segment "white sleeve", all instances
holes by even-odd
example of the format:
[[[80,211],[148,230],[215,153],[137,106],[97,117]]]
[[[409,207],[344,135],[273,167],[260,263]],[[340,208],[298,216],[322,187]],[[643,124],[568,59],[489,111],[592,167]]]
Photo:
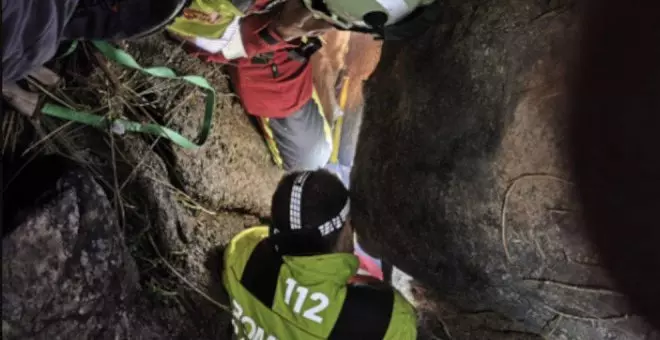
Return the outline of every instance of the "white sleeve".
[[[225,58],[230,60],[245,57],[247,57],[247,53],[243,44],[240,28],[240,23],[241,17],[238,16],[233,19],[221,37],[217,39],[213,39],[200,37],[195,37],[194,42],[196,46],[205,50],[211,53],[215,53],[222,52]]]

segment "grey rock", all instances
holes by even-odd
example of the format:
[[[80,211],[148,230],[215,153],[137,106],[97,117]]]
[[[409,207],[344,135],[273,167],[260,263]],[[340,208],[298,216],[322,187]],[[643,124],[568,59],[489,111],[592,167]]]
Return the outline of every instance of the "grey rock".
[[[69,171],[58,180],[53,190],[44,194],[36,206],[15,216],[17,228],[2,240],[2,303],[3,337],[9,339],[107,339],[125,338],[128,331],[127,311],[137,288],[137,269],[125,246],[123,235],[116,222],[114,213],[103,190],[89,175],[78,171]]]
[[[504,335],[564,339],[656,339],[660,337],[631,307],[608,275],[581,222],[581,207],[576,201],[572,173],[564,152],[567,148],[566,85],[567,71],[579,32],[573,3],[516,0],[515,1],[443,1],[443,18],[423,36],[405,41],[385,41],[379,66],[367,84],[367,99],[352,177],[352,221],[367,252],[378,254],[424,284],[441,302],[455,306],[457,315],[442,315],[455,339],[497,339]],[[472,329],[460,330],[472,319],[480,319]]]

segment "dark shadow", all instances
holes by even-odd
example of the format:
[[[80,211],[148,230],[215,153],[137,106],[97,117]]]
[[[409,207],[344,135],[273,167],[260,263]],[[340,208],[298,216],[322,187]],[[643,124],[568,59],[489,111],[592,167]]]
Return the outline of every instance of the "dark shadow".
[[[204,263],[205,267],[210,273],[209,291],[214,299],[221,303],[228,305],[229,303],[229,298],[226,291],[223,286],[222,281],[222,273],[224,269],[223,255],[227,245],[218,245],[207,252],[206,258]]]
[[[660,291],[656,275],[660,270],[660,47],[660,3],[653,0],[638,0],[624,4],[609,0],[596,0],[583,3],[583,30],[577,54],[579,59],[572,69],[571,98],[569,109],[571,120],[571,144],[570,153],[586,224],[591,239],[600,251],[605,264],[620,287],[629,297],[635,308],[660,330]],[[618,25],[611,26],[614,19]]]
[[[220,245],[211,249],[207,254],[205,262],[205,268],[210,272],[210,280],[206,288],[211,298],[220,303],[231,308],[231,303],[230,298],[222,283],[222,274],[224,267],[223,255],[227,245]],[[233,332],[233,330],[229,321],[231,317],[229,313],[222,313],[223,317],[226,316],[227,322],[226,330],[222,331],[226,336],[226,339],[231,339]]]
[[[58,180],[68,171],[75,169],[76,165],[70,160],[52,155],[34,158],[34,154],[28,154],[20,158],[3,160],[2,165],[3,170],[2,187],[3,207],[2,234],[3,238],[11,233],[20,223],[16,220],[20,219],[19,213],[23,215],[28,214],[42,202],[51,200],[53,196],[57,194],[56,188]]]

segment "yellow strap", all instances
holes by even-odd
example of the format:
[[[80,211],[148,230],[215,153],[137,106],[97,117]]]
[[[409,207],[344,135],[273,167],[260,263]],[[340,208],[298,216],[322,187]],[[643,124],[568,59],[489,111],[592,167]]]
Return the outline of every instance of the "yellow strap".
[[[344,78],[344,83],[340,94],[339,103],[341,109],[344,110],[346,105],[348,94],[348,85],[350,81],[350,77],[346,76]]]
[[[341,133],[343,121],[343,115],[338,117],[335,123],[334,130],[333,149],[330,161],[331,163],[336,164],[338,163],[338,158],[339,150],[341,139]],[[346,104],[348,95],[348,86],[350,81],[349,77],[345,76],[343,85],[340,93],[339,102],[340,107],[344,112]]]
[[[333,144],[333,140],[332,129],[328,121],[327,121],[324,109],[317,91],[315,87],[313,87],[312,99],[315,103],[317,107],[317,111],[323,120],[324,137],[327,143],[331,145]]]
[[[274,138],[272,130],[269,125],[269,119],[265,117],[257,117],[259,121],[263,131],[266,142],[274,162],[279,168],[283,168],[283,161],[277,143]],[[314,87],[312,95],[312,99],[316,104],[319,113],[323,120],[324,137],[327,143],[334,146],[332,130],[325,117],[318,93]]]
[[[280,154],[276,141],[274,139],[272,131],[269,125],[269,119],[264,117],[257,117],[260,123],[264,133],[267,146],[268,147],[274,162],[279,168],[283,168],[283,161]]]

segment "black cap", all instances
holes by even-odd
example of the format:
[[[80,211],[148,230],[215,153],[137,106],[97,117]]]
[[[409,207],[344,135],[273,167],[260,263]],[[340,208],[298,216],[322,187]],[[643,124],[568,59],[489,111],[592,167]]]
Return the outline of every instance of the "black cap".
[[[299,239],[307,250],[313,249],[314,252],[330,252],[335,246],[338,236],[348,217],[350,206],[349,194],[342,182],[333,174],[325,170],[292,173],[286,176],[281,181],[273,196],[272,207],[272,222],[270,228],[270,234],[276,239],[292,238]]]

